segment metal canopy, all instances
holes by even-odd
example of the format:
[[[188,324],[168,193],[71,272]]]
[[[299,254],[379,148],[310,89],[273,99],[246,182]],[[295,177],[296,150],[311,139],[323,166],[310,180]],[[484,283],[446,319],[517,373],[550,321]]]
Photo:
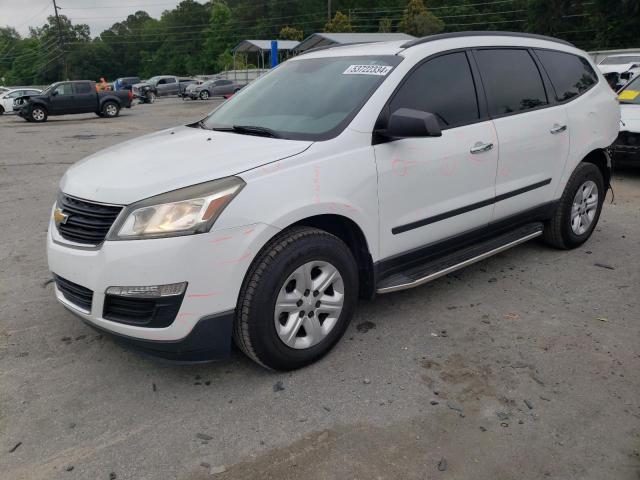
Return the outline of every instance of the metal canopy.
[[[233,48],[233,52],[255,52],[259,53],[269,51],[271,50],[271,44],[272,40],[243,40]],[[278,51],[287,51],[294,50],[298,46],[299,42],[290,40],[276,40],[278,43]]]
[[[379,33],[315,33],[311,35],[298,44],[295,50],[299,52],[303,52],[312,48],[338,44],[344,44],[369,43],[402,40],[408,41],[416,38],[412,36],[404,33]]]

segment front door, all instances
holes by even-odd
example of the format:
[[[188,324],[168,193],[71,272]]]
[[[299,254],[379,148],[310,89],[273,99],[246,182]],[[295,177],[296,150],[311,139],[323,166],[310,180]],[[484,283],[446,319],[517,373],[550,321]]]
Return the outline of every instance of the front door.
[[[74,102],[74,95],[72,85],[71,83],[59,83],[52,92],[50,97],[51,113],[56,114],[64,114],[72,111]]]
[[[497,221],[542,205],[552,200],[554,190],[561,176],[569,151],[568,119],[565,107],[561,105],[553,105],[552,96],[549,86],[545,87],[540,71],[530,52],[526,49],[510,48],[475,49],[474,54],[477,61],[487,98],[489,112],[494,121],[500,147],[498,167],[496,178],[496,201],[493,219]]]
[[[486,226],[492,215],[498,146],[494,126],[480,107],[467,53],[462,50],[430,58],[409,73],[389,103],[386,115],[400,108],[408,108],[431,112],[437,117],[443,130],[441,137],[407,138],[378,144],[374,147],[379,177],[379,195],[381,258],[387,258],[444,240],[450,237]]]

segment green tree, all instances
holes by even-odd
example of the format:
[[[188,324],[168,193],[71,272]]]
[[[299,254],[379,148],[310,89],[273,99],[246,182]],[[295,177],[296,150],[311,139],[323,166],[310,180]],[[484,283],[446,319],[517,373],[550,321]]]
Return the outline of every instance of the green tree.
[[[204,67],[209,71],[215,70],[219,72],[221,64],[233,63],[228,61],[228,58],[224,56],[225,52],[231,54],[229,50],[230,46],[229,35],[231,31],[231,10],[225,2],[220,0],[213,1],[209,24],[211,23],[206,35]]]
[[[348,17],[339,11],[338,10],[332,20],[326,23],[324,28],[324,32],[338,33],[349,32],[353,32],[352,27],[349,21]]]
[[[303,30],[294,27],[286,26],[280,30],[278,38],[284,40],[291,40],[300,41],[304,38],[304,34]]]
[[[439,33],[444,29],[444,22],[428,11],[422,0],[410,0],[405,10],[399,25],[399,30],[411,35],[418,37]]]
[[[378,31],[382,33],[387,33],[392,32],[392,20],[389,18],[382,18],[379,22],[379,26]]]

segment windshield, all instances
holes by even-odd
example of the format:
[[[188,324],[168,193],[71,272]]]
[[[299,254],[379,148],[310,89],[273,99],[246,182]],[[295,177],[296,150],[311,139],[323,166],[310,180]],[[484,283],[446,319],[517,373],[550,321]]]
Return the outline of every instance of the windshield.
[[[619,65],[623,64],[636,63],[636,62],[640,63],[640,56],[624,56],[620,57],[607,57],[599,64],[604,65]]]
[[[362,106],[389,73],[402,59],[397,56],[350,56],[304,59],[286,62],[254,82],[223,104],[200,123],[203,128],[228,130],[238,126],[251,126],[253,135],[259,129],[279,138],[310,140],[322,140],[337,135],[357,113]],[[240,133],[247,133],[246,129],[235,129]]]
[[[61,82],[57,82],[48,86],[42,93],[43,95],[47,95],[51,93],[51,91]]]
[[[152,85],[156,85],[159,80],[164,77],[158,76],[154,76],[156,77],[151,77],[151,78],[147,80],[147,84],[148,83]]]
[[[618,99],[620,103],[625,104],[633,104],[640,105],[640,75],[634,79],[621,90],[618,95]]]

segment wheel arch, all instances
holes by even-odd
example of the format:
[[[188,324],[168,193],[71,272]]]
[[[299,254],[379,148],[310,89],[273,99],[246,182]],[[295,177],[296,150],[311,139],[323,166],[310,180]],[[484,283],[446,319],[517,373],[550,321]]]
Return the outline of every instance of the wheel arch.
[[[364,298],[372,298],[375,293],[373,261],[365,234],[358,224],[351,219],[345,216],[337,214],[319,214],[302,219],[295,222],[288,226],[283,230],[294,227],[303,226],[318,228],[338,237],[346,244],[354,256],[357,263],[360,283],[360,296]]]
[[[605,192],[609,188],[611,180],[612,168],[611,158],[608,152],[604,149],[599,148],[591,151],[582,159],[581,163],[591,163],[598,167],[602,174],[605,182]]]

